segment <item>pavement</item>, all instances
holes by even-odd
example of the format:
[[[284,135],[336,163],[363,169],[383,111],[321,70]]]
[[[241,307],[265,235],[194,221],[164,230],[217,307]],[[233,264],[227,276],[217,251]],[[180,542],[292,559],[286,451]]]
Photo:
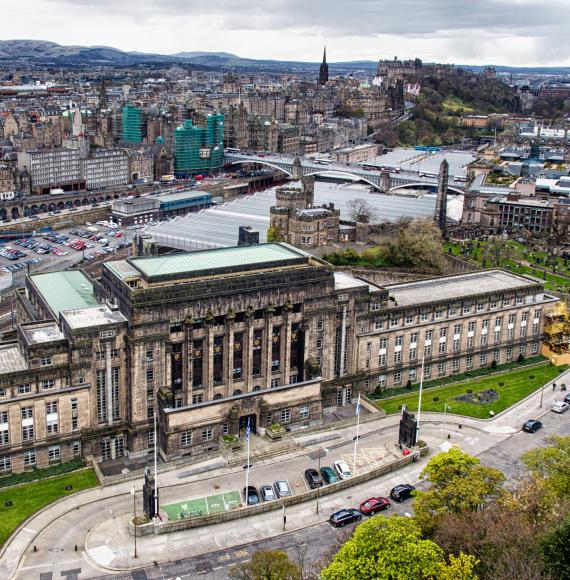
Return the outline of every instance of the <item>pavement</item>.
[[[387,495],[393,486],[405,482],[417,482],[428,457],[394,472],[357,486],[320,498],[317,512],[316,502],[307,502],[287,508],[285,531],[282,512],[278,510],[235,521],[163,535],[137,538],[137,558],[134,558],[134,538],[128,533],[127,523],[133,512],[132,485],[141,490],[142,480],[80,492],[52,504],[28,520],[8,542],[0,559],[0,577],[48,580],[64,576],[81,580],[126,571],[129,578],[150,578],[161,569],[161,578],[167,578],[170,570],[183,563],[196,574],[206,573],[213,578],[217,572],[211,562],[219,564],[220,574],[237,559],[226,554],[251,554],[251,541],[256,545],[291,543],[291,537],[301,537],[307,546],[313,545],[307,538],[313,534],[323,535],[322,550],[336,537],[326,522],[331,513],[342,507],[355,506],[371,495]],[[568,427],[566,415],[557,416],[549,410],[553,401],[562,397],[547,384],[543,390],[543,406],[540,408],[541,392],[536,392],[508,410],[489,420],[472,419],[444,413],[421,413],[420,435],[431,447],[431,456],[455,443],[471,454],[489,458],[510,471],[517,470],[516,459],[528,446],[542,445],[543,436],[518,433],[526,420],[548,414],[546,423],[551,423],[555,433]],[[340,457],[352,463],[356,426],[351,426],[335,431],[335,439],[312,443],[284,455],[258,462],[250,468],[249,483],[258,486],[282,478],[287,479],[295,493],[306,489],[302,473],[309,467],[317,467],[319,454],[323,465],[330,465]],[[159,474],[160,505],[242,489],[245,484],[245,476],[242,466],[233,468],[219,467],[202,474],[194,474],[186,467]],[[361,424],[356,469],[368,469],[400,455],[396,444],[400,416],[392,415]],[[570,371],[554,380],[570,383]],[[406,513],[410,505],[403,504],[396,509]],[[142,499],[139,492],[136,500],[140,512]],[[200,563],[209,562],[202,573]],[[172,571],[173,578],[180,575],[177,571]],[[298,539],[292,545],[297,550]]]

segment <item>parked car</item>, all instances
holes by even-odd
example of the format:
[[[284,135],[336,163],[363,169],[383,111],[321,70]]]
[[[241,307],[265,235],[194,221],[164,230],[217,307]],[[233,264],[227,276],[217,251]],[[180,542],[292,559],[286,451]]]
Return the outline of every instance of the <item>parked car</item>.
[[[257,489],[253,486],[248,486],[243,488],[244,499],[246,500],[246,505],[255,505],[260,503],[260,498]]]
[[[352,473],[349,467],[345,461],[341,460],[336,460],[334,464],[335,469],[340,479],[347,479],[351,477]]]
[[[321,468],[320,472],[323,479],[327,484],[330,484],[338,482],[339,480],[337,476],[331,467],[326,466]]]
[[[396,486],[392,489],[390,493],[390,497],[397,502],[401,502],[411,497],[412,493],[415,489],[414,485],[406,484],[403,484]]]
[[[380,511],[386,510],[391,508],[391,503],[387,498],[383,497],[371,497],[366,500],[360,504],[359,509],[364,515],[370,516]]]
[[[323,486],[323,481],[321,477],[316,469],[312,468],[305,470],[304,474],[310,488],[312,489]]]
[[[277,497],[272,486],[270,485],[264,485],[260,487],[260,492],[262,497],[264,501],[271,501],[277,499]]]
[[[570,405],[570,393],[566,395],[563,400],[565,401],[563,402],[569,403]]]
[[[542,424],[539,420],[529,419],[531,420],[526,421],[523,426],[523,431],[527,432],[528,433],[534,433],[540,429],[541,429],[543,425]]]
[[[291,496],[293,495],[290,487],[287,481],[283,480],[278,480],[274,482],[274,489],[276,494],[278,498]]]
[[[570,404],[564,401],[555,401],[553,405],[552,406],[552,411],[558,413],[563,413],[567,411],[570,407]]]
[[[342,509],[334,513],[330,517],[330,521],[333,526],[338,527],[342,527],[348,524],[362,519],[362,513],[357,510],[352,508]]]

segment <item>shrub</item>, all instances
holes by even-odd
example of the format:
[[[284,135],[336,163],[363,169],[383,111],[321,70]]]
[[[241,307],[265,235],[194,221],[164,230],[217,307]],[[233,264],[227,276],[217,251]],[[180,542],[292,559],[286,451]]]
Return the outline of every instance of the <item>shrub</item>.
[[[491,367],[492,369],[496,369],[497,367],[497,361],[495,360],[494,359],[491,363]]]
[[[523,354],[521,353],[520,353],[517,359],[517,362],[521,363],[522,362],[523,362],[525,358]]]
[[[0,487],[5,487],[27,482],[44,479],[50,477],[67,473],[81,468],[85,466],[85,462],[80,458],[59,464],[43,469],[36,469],[26,472],[13,474],[5,477],[0,478]]]
[[[417,445],[419,448],[423,448],[427,447],[427,443],[423,440],[421,440],[421,439],[417,441]]]
[[[433,402],[437,402],[439,401],[439,397],[433,397]]]
[[[412,388],[412,384],[411,380],[408,380],[405,387],[406,389],[411,390]]]

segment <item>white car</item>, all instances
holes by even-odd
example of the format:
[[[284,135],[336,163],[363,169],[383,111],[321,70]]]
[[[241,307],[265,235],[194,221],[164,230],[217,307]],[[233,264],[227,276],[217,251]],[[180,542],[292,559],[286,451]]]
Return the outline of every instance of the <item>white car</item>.
[[[340,478],[341,479],[347,479],[351,477],[352,473],[348,465],[345,461],[341,460],[334,461],[334,467]]]
[[[567,411],[570,407],[570,404],[564,401],[555,401],[553,405],[552,406],[552,411],[558,413],[563,413]]]

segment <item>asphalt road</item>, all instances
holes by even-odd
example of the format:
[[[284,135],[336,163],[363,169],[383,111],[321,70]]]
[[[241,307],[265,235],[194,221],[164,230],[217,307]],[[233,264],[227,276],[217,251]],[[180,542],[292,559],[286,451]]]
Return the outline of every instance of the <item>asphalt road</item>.
[[[330,550],[338,546],[353,529],[354,525],[339,529],[334,528],[327,523],[322,523],[307,528],[268,539],[245,544],[230,549],[226,549],[153,567],[111,576],[107,575],[99,578],[122,580],[144,580],[188,578],[202,577],[213,580],[224,580],[228,578],[228,572],[231,566],[250,560],[252,552],[268,549],[277,549],[286,551],[293,560],[303,560],[308,566],[312,563],[316,563]],[[483,463],[501,470],[510,478],[520,472],[522,468],[520,457],[523,452],[543,444],[545,435],[570,435],[570,415],[556,415],[549,411],[542,419],[544,428],[535,434],[519,432],[479,455]],[[382,514],[389,514],[396,512],[402,516],[410,512],[411,501],[400,504],[393,503],[393,509]],[[276,517],[282,517],[280,511]],[[247,536],[246,528],[243,537]]]

